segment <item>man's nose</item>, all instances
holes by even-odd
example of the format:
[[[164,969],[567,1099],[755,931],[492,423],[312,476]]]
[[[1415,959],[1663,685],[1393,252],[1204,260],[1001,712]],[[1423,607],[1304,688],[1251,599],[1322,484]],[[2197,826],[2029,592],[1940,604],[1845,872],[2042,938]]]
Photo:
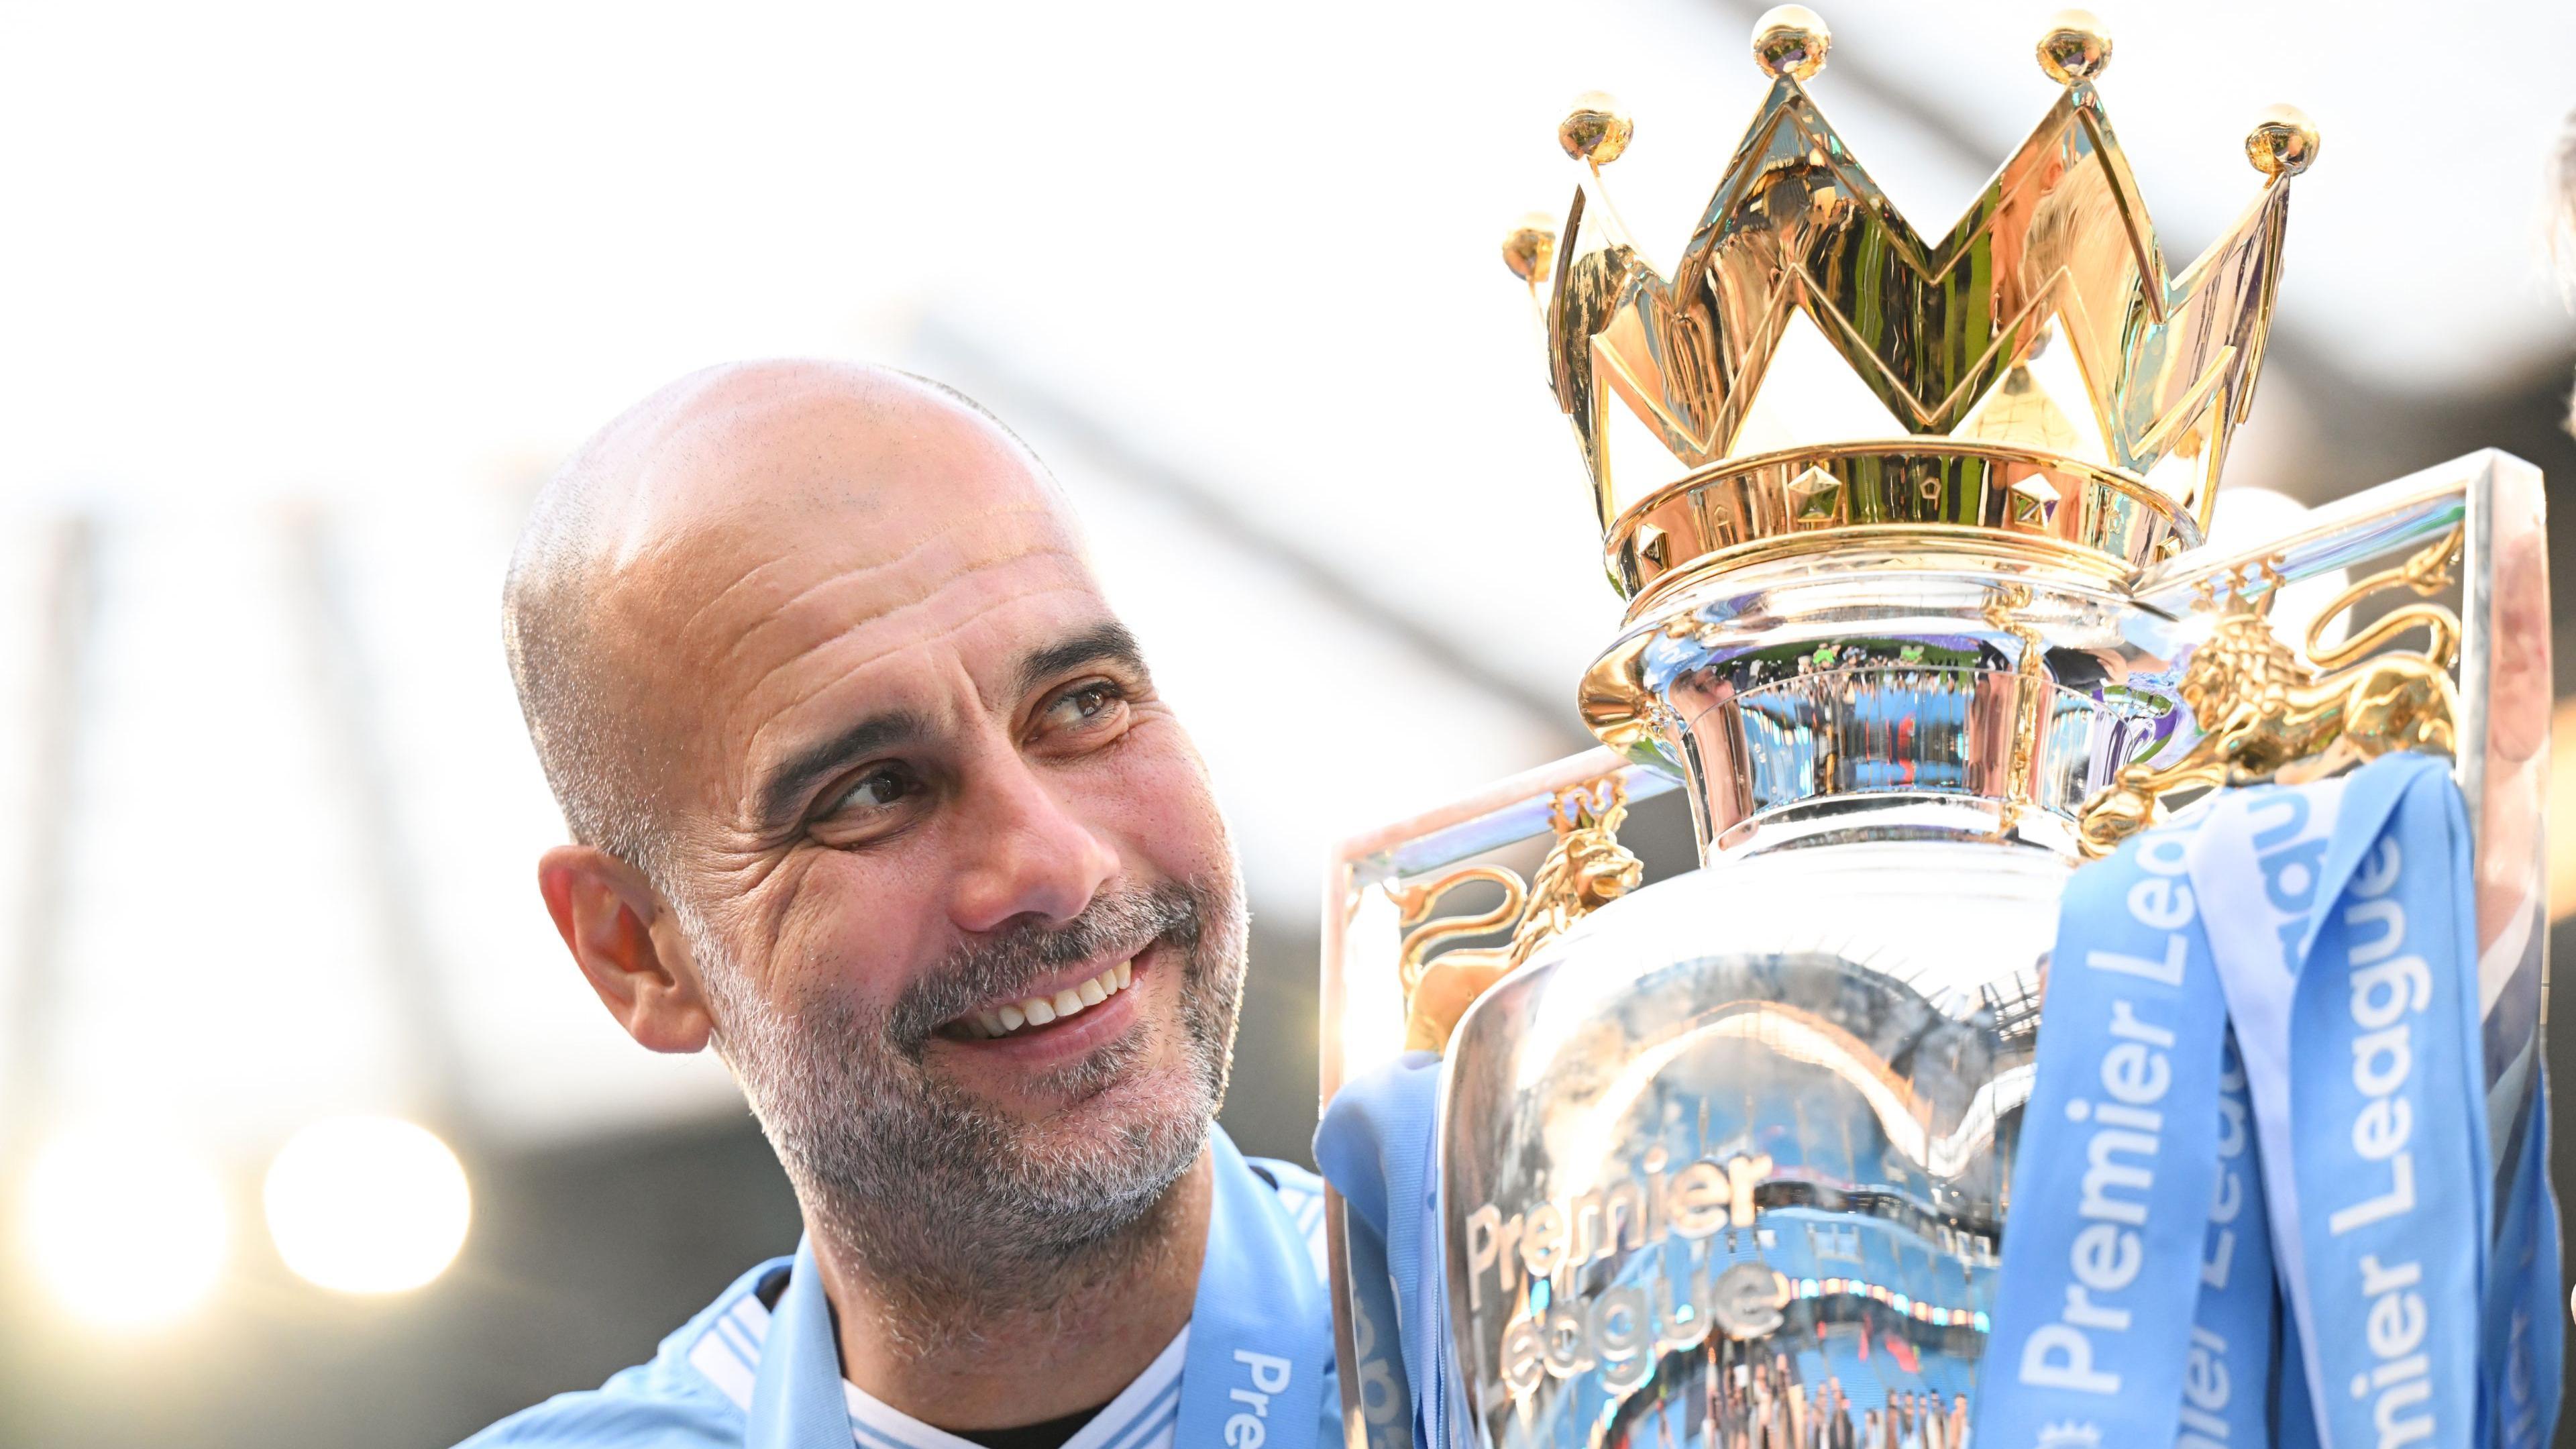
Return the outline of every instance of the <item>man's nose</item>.
[[[959,929],[978,933],[994,930],[1025,914],[1058,924],[1077,918],[1120,867],[1117,854],[1074,814],[1047,781],[1025,761],[1015,758],[986,773],[975,790],[969,838],[977,844],[957,884],[951,914]]]

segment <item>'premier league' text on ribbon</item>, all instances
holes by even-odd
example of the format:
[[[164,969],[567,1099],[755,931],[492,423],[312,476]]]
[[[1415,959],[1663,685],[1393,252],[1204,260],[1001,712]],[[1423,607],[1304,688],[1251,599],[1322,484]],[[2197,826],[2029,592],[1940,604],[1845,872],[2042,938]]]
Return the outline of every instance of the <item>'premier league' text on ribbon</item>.
[[[2070,1098],[2065,1108],[2069,1121],[2090,1122],[2078,1215],[2088,1224],[2072,1237],[2068,1266],[2072,1276],[2056,1321],[2035,1328],[2024,1345],[2017,1373],[2023,1384],[2108,1396],[2120,1393],[2120,1374],[2099,1369],[2095,1334],[2126,1334],[2134,1324],[2132,1311],[2109,1300],[2135,1283],[2146,1259],[2140,1230],[2148,1226],[2165,1117],[2157,1108],[2172,1086],[2172,1066],[2165,1054],[2177,1043],[2172,1027],[2144,1020],[2129,997],[2110,997],[2106,1032],[2115,1043],[2101,1057],[2097,1077],[2109,1101]],[[2182,986],[2196,910],[2189,887],[2176,879],[2188,866],[2183,839],[2148,839],[2137,849],[2136,862],[2148,873],[2126,895],[2127,911],[2138,924],[2167,935],[2161,958],[2097,949],[2086,952],[2084,969],[2142,978],[2170,989]]]
[[[2405,950],[2407,926],[2403,905],[2392,893],[2402,876],[2403,858],[2397,840],[2385,836],[2352,878],[2343,914],[2350,962],[2346,1008],[2357,1033],[2349,1043],[2351,1082],[2364,1101],[2348,1127],[2352,1149],[2363,1161],[2383,1165],[2384,1178],[2359,1184],[2372,1194],[2330,1211],[2327,1227],[2337,1237],[2411,1213],[2417,1205],[2414,1159],[2407,1146],[2413,1130],[2413,1108],[2402,1094],[2413,1072],[2412,1020],[2431,1006],[2434,982],[2425,960]],[[2367,1253],[2358,1259],[2359,1295],[2367,1303],[2363,1338],[2379,1363],[2351,1383],[2352,1397],[2370,1399],[2382,1449],[2433,1439],[2437,1425],[2428,1406],[2409,1418],[2400,1416],[2430,1398],[2429,1357],[2420,1351],[2430,1323],[2419,1260],[2387,1264]]]

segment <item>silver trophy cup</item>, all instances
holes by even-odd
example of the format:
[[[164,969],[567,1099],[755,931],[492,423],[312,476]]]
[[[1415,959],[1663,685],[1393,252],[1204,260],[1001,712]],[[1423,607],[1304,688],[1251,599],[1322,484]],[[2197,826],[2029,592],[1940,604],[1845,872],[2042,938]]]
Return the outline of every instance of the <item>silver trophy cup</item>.
[[[1787,6],[1757,28],[1755,51],[1774,88],[1670,281],[1618,235],[1599,182],[1631,128],[1607,97],[1586,97],[1560,131],[1582,185],[1563,230],[1524,226],[1504,249],[1548,319],[1551,376],[1593,474],[1612,580],[1632,599],[1625,631],[1580,685],[1580,708],[1606,746],[1348,844],[1326,890],[1324,1094],[1406,1046],[1442,1051],[1437,1168],[1447,1321],[1434,1327],[1453,1440],[1499,1449],[1635,1444],[1660,1449],[1917,1441],[1957,1449],[1977,1398],[2061,892],[2072,870],[2199,789],[2327,773],[2393,748],[2448,753],[2471,807],[2492,1140],[2512,1143],[2535,1082],[2545,927],[2540,831],[2550,695],[2541,482],[2529,464],[2487,452],[2348,498],[2281,537],[2223,551],[2204,542],[2228,431],[2248,404],[2276,279],[2289,180],[2316,155],[2316,133],[2292,113],[2266,116],[2248,142],[2265,187],[2234,232],[2169,281],[2091,82],[2110,52],[2098,29],[2062,20],[2040,52],[2067,94],[1948,238],[1926,241],[1897,218],[1803,91],[1831,44],[1820,20]],[[1400,1306],[1336,1205],[1334,1260],[1345,1416],[1352,1449],[1398,1449],[1419,1394],[1395,1348]],[[1615,834],[1625,806],[1678,788],[1694,817],[1702,868],[1644,888]],[[1851,368],[1896,419],[1877,435],[1803,411],[1818,360]],[[1503,889],[1496,911],[1442,915],[1468,881]],[[1529,880],[1497,860],[1533,840],[1549,848]],[[2295,619],[2299,585],[2337,596]]]

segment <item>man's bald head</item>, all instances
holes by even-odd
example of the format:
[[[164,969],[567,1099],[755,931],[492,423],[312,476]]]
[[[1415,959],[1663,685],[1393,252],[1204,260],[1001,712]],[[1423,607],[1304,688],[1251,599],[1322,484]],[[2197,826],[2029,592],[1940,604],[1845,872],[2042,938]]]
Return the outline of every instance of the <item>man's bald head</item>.
[[[1016,463],[1000,492],[1023,491],[1051,511],[1059,503],[1031,451],[987,409],[943,384],[893,369],[852,363],[785,360],[720,365],[682,378],[636,404],[589,439],[540,491],[514,552],[504,594],[505,639],[514,682],[541,763],[575,839],[613,853],[666,885],[664,824],[688,741],[672,729],[671,690],[690,686],[667,675],[677,631],[713,594],[740,583],[743,549],[846,529],[905,500],[906,460],[928,449],[981,446]]]
[[[1060,497],[1028,451],[980,410],[935,385],[883,369],[773,362],[702,372],[645,401],[588,443],[538,500],[506,589],[511,662],[540,755],[578,841],[544,852],[537,884],[577,964],[624,1029],[655,1051],[720,1046],[798,1189],[818,1251],[907,1305],[939,1304],[938,1314],[1053,1311],[1065,1292],[1205,1228],[1168,1200],[1198,1162],[1223,1087],[1245,959],[1240,876],[1199,757],[1085,560]]]

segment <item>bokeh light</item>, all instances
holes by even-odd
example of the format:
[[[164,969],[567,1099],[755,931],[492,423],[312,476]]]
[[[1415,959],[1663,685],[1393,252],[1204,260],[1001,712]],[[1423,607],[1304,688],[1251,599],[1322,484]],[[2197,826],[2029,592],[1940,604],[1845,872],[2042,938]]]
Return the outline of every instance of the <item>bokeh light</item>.
[[[318,1286],[351,1293],[390,1293],[421,1287],[441,1274],[460,1250],[471,1220],[470,1189],[455,1153],[433,1133],[410,1122],[384,1117],[340,1117],[317,1122],[297,1133],[278,1153],[267,1175],[263,1194],[267,1219],[278,1253],[292,1271]]]
[[[73,1316],[95,1327],[124,1333],[159,1328],[182,1318],[208,1296],[222,1271],[229,1239],[229,1217],[219,1183],[207,1164],[148,1130],[86,1128],[56,1138],[37,1152],[24,1181],[20,1223],[24,1247],[37,1277]]]

